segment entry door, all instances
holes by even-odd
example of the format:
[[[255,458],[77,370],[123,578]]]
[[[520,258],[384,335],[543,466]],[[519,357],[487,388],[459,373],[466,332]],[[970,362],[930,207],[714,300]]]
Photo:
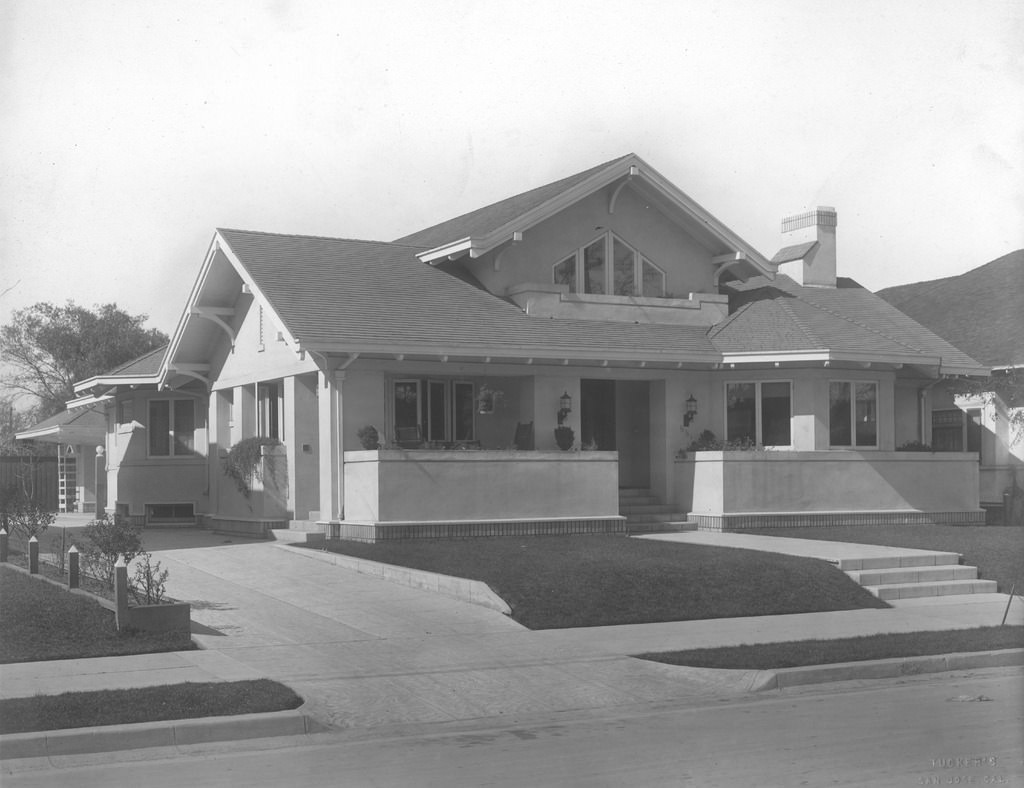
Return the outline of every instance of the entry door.
[[[615,411],[616,437],[619,454],[619,487],[646,489],[650,487],[650,385],[648,381],[616,381],[616,407]]]

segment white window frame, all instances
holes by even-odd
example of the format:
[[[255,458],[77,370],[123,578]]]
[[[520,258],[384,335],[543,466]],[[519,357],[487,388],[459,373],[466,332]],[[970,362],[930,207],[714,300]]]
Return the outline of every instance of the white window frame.
[[[751,384],[755,386],[755,444],[764,448],[793,449],[793,379],[773,379],[755,380],[746,379],[725,381],[723,385],[723,435],[725,440],[729,441],[729,386]],[[763,444],[762,394],[762,384],[784,383],[788,385],[789,393],[789,444]]]
[[[879,407],[881,386],[878,380],[870,380],[846,378],[835,378],[828,381],[829,388],[828,401],[828,418],[829,444],[830,448],[842,449],[867,450],[878,450],[880,443],[880,430]],[[850,385],[849,423],[851,443],[847,444],[832,444],[831,439],[831,387],[833,383],[844,383]],[[872,384],[875,388],[875,443],[862,445],[857,443],[856,428],[856,385]]]
[[[198,443],[197,434],[200,428],[199,414],[196,400],[189,397],[172,397],[170,398],[155,398],[147,400],[146,406],[147,426],[147,438],[146,442],[147,458],[152,459],[194,459],[201,454]],[[178,402],[190,402],[193,411],[192,440],[193,445],[191,452],[181,453],[176,452],[175,410],[174,403]],[[167,454],[153,454],[152,449],[152,405],[158,402],[168,402],[168,433],[169,445]]]
[[[612,231],[605,231],[583,244],[572,253],[563,256],[551,266],[551,281],[557,284],[556,269],[572,258],[575,262],[574,272],[575,286],[570,292],[583,296],[594,295],[616,296],[622,298],[636,297],[649,298],[667,298],[667,275],[666,271]],[[602,239],[604,240],[605,256],[604,293],[600,294],[585,293],[584,251]],[[615,276],[614,271],[614,246],[616,241],[630,250],[633,254],[633,293],[625,296],[614,293]],[[658,295],[648,295],[643,293],[643,267],[645,262],[662,275],[662,292]]]
[[[958,451],[966,453],[975,453],[982,458],[984,443],[984,408],[976,406],[963,407],[937,408],[932,409],[929,428],[932,435],[933,451],[945,452],[950,450],[934,448],[934,417],[936,413],[947,413],[958,412],[960,416],[960,439],[961,447]],[[973,450],[969,448],[969,425],[972,420],[972,413],[978,413],[977,425],[979,429],[978,442],[978,448]]]
[[[392,432],[397,434],[397,420],[395,410],[395,387],[400,384],[414,384],[416,392],[416,422],[422,441],[456,442],[455,431],[458,414],[456,410],[456,398],[455,394],[457,386],[469,386],[471,401],[476,402],[477,387],[472,381],[460,378],[433,377],[425,376],[421,378],[404,377],[391,379],[388,388],[388,415]],[[430,425],[423,420],[425,402],[428,416],[431,412],[432,384],[444,384],[444,421],[442,437],[428,435]],[[471,428],[472,437],[458,440],[475,440],[477,432],[476,423],[476,408],[474,407]]]

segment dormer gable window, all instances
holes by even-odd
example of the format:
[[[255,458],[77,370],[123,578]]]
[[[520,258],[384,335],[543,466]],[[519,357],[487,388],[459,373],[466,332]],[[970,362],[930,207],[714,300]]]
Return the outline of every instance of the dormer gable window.
[[[615,235],[610,230],[552,266],[553,283],[568,285],[570,293],[604,295],[656,297],[665,297],[665,272]]]

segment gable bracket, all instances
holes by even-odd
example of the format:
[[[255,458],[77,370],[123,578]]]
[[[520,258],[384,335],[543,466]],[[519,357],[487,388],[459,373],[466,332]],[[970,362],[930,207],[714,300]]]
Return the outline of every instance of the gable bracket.
[[[750,262],[744,252],[736,252],[714,257],[711,261],[716,267],[713,279],[713,285],[717,288],[720,282],[721,275],[727,270],[741,263]]]
[[[631,179],[639,173],[639,168],[635,165],[630,165],[628,172],[624,179],[618,184],[612,193],[609,200],[608,212],[610,215],[614,214],[616,203],[620,193],[624,187],[630,183]]]
[[[168,371],[195,379],[203,383],[207,390],[211,389],[212,385],[210,380],[206,373],[210,372],[210,365],[205,363],[174,363],[168,365]]]
[[[232,353],[234,350],[237,333],[221,316],[231,317],[236,313],[233,307],[192,306],[190,310],[190,314],[210,321],[222,328],[228,335],[231,345]]]
[[[500,250],[495,257],[493,265],[493,271],[499,271],[503,256],[508,249],[513,245],[522,241],[523,239],[523,231],[515,231],[510,239]]]

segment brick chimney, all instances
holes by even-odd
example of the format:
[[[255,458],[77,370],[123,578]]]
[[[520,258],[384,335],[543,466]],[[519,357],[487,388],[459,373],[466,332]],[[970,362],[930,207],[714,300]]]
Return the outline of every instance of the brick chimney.
[[[789,244],[778,253],[772,261],[780,265],[779,271],[789,276],[804,286],[835,288],[837,275],[836,246],[837,213],[834,207],[819,206],[814,210],[784,218],[781,229]]]

